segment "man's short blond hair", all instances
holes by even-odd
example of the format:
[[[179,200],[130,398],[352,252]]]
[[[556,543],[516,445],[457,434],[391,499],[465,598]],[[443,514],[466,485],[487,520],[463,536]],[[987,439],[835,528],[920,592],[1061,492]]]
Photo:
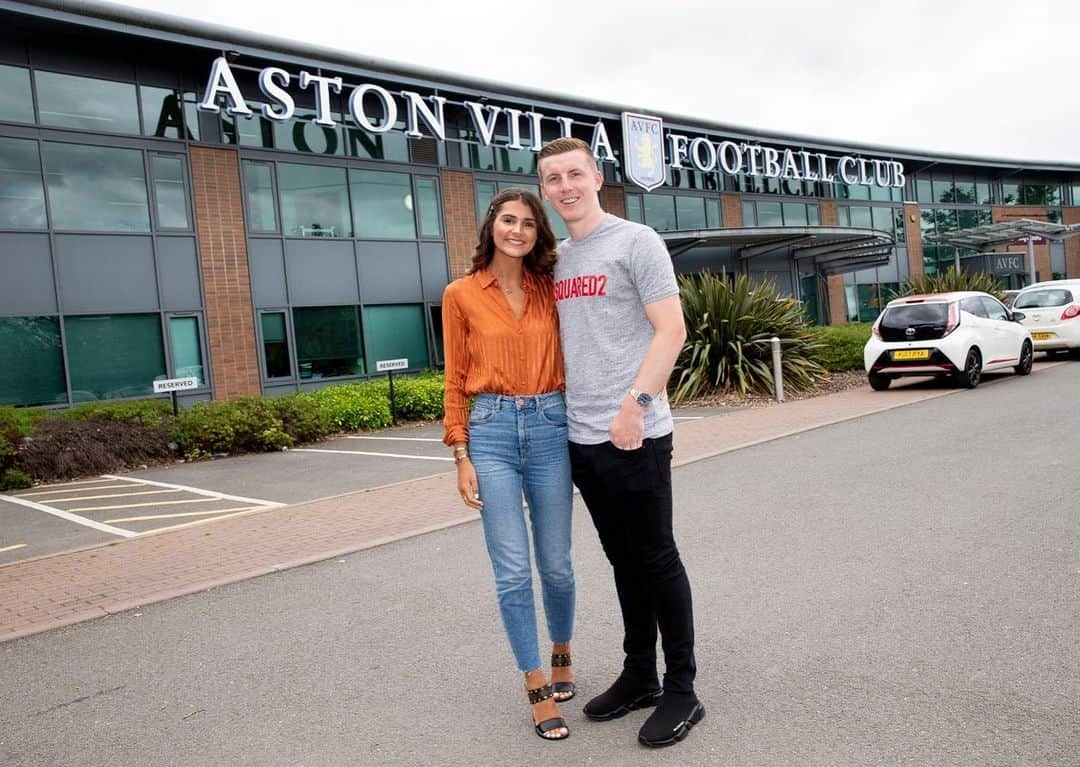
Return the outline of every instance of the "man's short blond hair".
[[[578,138],[568,137],[561,137],[552,140],[543,146],[539,153],[538,160],[538,168],[543,159],[577,150],[583,150],[595,163],[596,160],[588,143]],[[598,163],[596,166],[599,169]]]

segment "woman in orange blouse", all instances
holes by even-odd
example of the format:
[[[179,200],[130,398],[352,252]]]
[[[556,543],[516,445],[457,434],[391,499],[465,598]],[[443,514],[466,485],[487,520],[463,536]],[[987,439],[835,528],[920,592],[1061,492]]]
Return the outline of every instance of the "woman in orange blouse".
[[[575,592],[570,555],[572,490],[568,451],[563,367],[551,276],[555,259],[555,239],[539,197],[526,189],[508,189],[496,195],[485,215],[470,273],[447,286],[442,303],[445,363],[445,443],[453,447],[460,496],[467,505],[480,511],[504,627],[519,669],[523,672],[537,735],[553,741],[570,735],[555,701],[569,700],[575,693],[570,662]],[[526,498],[549,633],[552,641],[552,685],[548,684],[539,656],[527,523],[522,502]]]

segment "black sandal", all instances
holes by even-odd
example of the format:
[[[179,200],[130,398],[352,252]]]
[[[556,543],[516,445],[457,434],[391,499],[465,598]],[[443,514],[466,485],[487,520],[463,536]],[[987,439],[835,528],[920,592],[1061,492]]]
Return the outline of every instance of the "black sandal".
[[[553,690],[556,695],[564,695],[564,697],[556,697],[556,701],[561,703],[570,700],[575,697],[576,691],[576,686],[574,682],[553,682],[552,685]],[[551,659],[551,664],[553,668],[558,667],[569,667],[572,665],[570,653],[553,653]]]
[[[553,717],[534,724],[535,733],[544,740],[553,741],[569,738],[569,729],[563,717]],[[552,685],[545,685],[538,688],[526,690],[530,705],[534,705],[553,697]],[[546,733],[560,728],[566,729],[566,733],[558,737],[548,737]]]

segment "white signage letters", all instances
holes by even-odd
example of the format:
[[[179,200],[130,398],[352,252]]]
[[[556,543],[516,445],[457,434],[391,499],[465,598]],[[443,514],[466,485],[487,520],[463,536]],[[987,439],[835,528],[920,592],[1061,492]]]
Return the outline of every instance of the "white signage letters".
[[[686,135],[664,129],[662,119],[639,115],[647,128],[653,120],[662,137],[652,156],[672,169],[695,169],[704,173],[745,174],[750,176],[886,187],[904,187],[905,179],[903,163],[893,160],[882,160],[849,155],[829,156],[824,153],[726,140],[716,141],[703,135]],[[378,135],[395,129],[400,109],[404,109],[405,135],[418,140],[426,134],[446,142],[446,98],[438,95],[424,96],[408,89],[395,93],[371,82],[353,86],[347,98],[347,117],[355,126]],[[540,151],[543,144],[542,120],[555,120],[561,137],[571,137],[575,120],[568,116],[554,116],[491,104],[485,99],[462,102],[462,107],[480,144],[488,147],[496,145],[514,150]],[[203,97],[197,106],[201,110],[254,117],[224,56],[213,61]],[[260,106],[261,116],[279,123],[295,118],[295,99],[288,89],[295,76],[281,67],[266,67],[258,73],[258,87],[265,100]],[[316,124],[329,128],[337,127],[331,105],[331,93],[342,93],[343,78],[316,75],[302,69],[295,80],[300,90],[312,90]],[[590,147],[599,161],[616,161],[605,120],[597,119],[592,125]],[[523,128],[529,129],[529,140],[524,144]]]

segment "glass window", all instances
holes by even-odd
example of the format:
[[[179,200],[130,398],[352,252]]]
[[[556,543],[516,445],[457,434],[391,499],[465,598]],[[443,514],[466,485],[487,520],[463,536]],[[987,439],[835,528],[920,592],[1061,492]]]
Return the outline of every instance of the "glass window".
[[[418,304],[366,306],[363,311],[367,342],[366,357],[368,370],[374,371],[378,360],[407,358],[409,369],[427,368],[428,364],[427,336],[422,305]]]
[[[312,237],[352,237],[348,203],[348,191],[345,168],[280,163],[277,167],[277,179],[280,193],[284,234],[291,236]]]
[[[698,229],[706,229],[704,198],[679,195],[675,197],[678,228],[683,230]]]
[[[945,234],[953,232],[957,229],[957,211],[950,209],[936,209],[937,229],[938,234]]]
[[[425,177],[415,177],[415,183],[416,197],[415,197],[421,237],[442,237],[440,209],[435,178]]]
[[[976,187],[975,182],[958,179],[955,183],[954,197],[956,203],[965,204],[977,204]]]
[[[106,231],[150,231],[150,222],[142,152],[138,150],[45,142],[43,146],[47,171],[47,186],[54,228],[59,229]]]
[[[933,177],[933,190],[935,201],[942,203],[951,203],[955,201],[955,191],[952,176],[940,176],[936,174]]]
[[[838,222],[841,227],[851,227],[850,216],[850,212],[848,206],[838,206]]]
[[[272,180],[272,168],[270,164],[245,161],[243,165],[245,191],[247,203],[248,227],[250,232],[277,232],[276,208]]]
[[[976,182],[976,203],[982,205],[991,205],[991,190],[990,183]]]
[[[657,231],[671,231],[677,229],[677,223],[675,213],[675,201],[673,195],[651,194],[643,195],[645,223]]]
[[[188,212],[184,160],[181,155],[164,155],[152,154],[151,159],[151,173],[153,179],[158,228],[187,229],[191,228]]]
[[[29,70],[25,68],[4,65],[0,65],[0,93],[4,94],[0,102],[0,121],[5,121],[33,123],[34,119]]]
[[[361,347],[360,332],[356,307],[350,306],[293,308],[293,322],[299,375],[301,379],[316,379],[363,374],[365,369]]]
[[[627,219],[639,223],[644,223],[642,207],[641,195],[629,194],[625,195]]]
[[[894,217],[894,234],[898,243],[902,243],[906,242],[905,216],[903,208],[894,208],[892,210]]]
[[[398,162],[410,162],[408,139],[404,134],[405,126],[404,122],[399,121],[391,131],[381,134],[372,134],[355,127],[346,127],[345,132],[348,154],[355,157],[370,159],[388,160]],[[376,125],[382,124],[380,120]]]
[[[357,237],[368,239],[416,239],[416,226],[413,211],[413,199],[409,174],[378,171],[350,170],[350,174],[353,214]]]
[[[871,229],[873,228],[873,221],[870,206],[849,206],[850,225],[853,227]]]
[[[251,117],[230,114],[225,111],[226,101],[224,97],[219,97],[217,104],[221,110],[222,130],[224,141],[228,144],[269,148],[273,148],[273,122],[261,116],[261,103],[248,101],[247,104],[255,116]]]
[[[984,296],[980,298],[986,310],[986,314],[990,319],[1004,321],[1008,320],[1008,312],[1001,303],[992,298]]]
[[[175,378],[195,377],[198,381],[198,386],[205,386],[205,380],[200,339],[198,318],[194,316],[174,316],[169,318],[170,336]]]
[[[855,200],[870,200],[870,187],[862,184],[858,184],[849,186],[849,198]]]
[[[780,227],[783,225],[781,204],[777,202],[769,202],[759,201],[756,203],[757,209],[757,225],[763,227]]]
[[[892,208],[882,207],[875,207],[871,210],[873,229],[886,232],[890,234],[894,234],[894,212]]]
[[[171,89],[147,86],[140,86],[143,117],[143,130],[146,135],[192,140],[199,139],[199,127],[196,115],[189,114],[179,92]]]
[[[1007,205],[1014,205],[1019,203],[1020,197],[1020,184],[1002,184],[1002,204]]]
[[[284,150],[326,155],[345,155],[345,145],[341,137],[341,128],[319,125],[314,122],[316,115],[315,109],[297,107],[292,119],[285,121],[271,121],[275,147]],[[331,111],[331,118],[339,127],[342,123],[342,117],[339,112]]]
[[[139,115],[135,85],[133,84],[48,72],[39,71],[35,73],[41,123],[98,132],[139,133]]]
[[[757,226],[757,221],[755,207],[755,203],[751,201],[744,201],[742,204],[743,226],[746,227],[753,227]]]
[[[708,228],[718,228],[723,226],[719,200],[714,199],[705,199],[706,219],[706,224]]]
[[[891,189],[890,187],[881,187],[883,186],[874,185],[869,187],[870,193],[870,199],[874,201],[890,201],[892,196]]]
[[[40,405],[67,402],[60,337],[59,320],[55,317],[16,317],[0,319],[0,358],[5,362],[0,367],[0,405]]]
[[[482,222],[487,213],[491,201],[498,191],[498,187],[495,182],[483,181],[476,181],[475,186],[477,221],[478,225]]]
[[[45,207],[38,146],[37,141],[0,137],[0,228],[44,228],[46,224]]]
[[[78,401],[146,396],[153,393],[152,381],[166,376],[160,316],[155,314],[64,317],[73,401]]]
[[[443,366],[444,362],[443,332],[441,306],[440,304],[428,304],[428,310],[430,319],[434,344],[435,361],[437,365]]]
[[[807,204],[808,224],[812,226],[821,226],[820,215],[820,210],[818,204]]]
[[[785,226],[807,226],[808,222],[806,210],[806,205],[801,203],[783,203],[783,218]]]
[[[1064,306],[1073,302],[1074,298],[1072,291],[1065,289],[1044,289],[1021,293],[1016,299],[1013,305],[1014,309],[1051,308]]]
[[[975,210],[956,210],[957,218],[957,224],[959,229],[965,229],[977,226],[979,225],[979,211]]]
[[[264,377],[268,379],[289,377],[292,375],[285,316],[284,312],[263,312],[260,316],[264,357]]]
[[[931,181],[928,176],[919,176],[916,180],[916,198],[919,203],[935,203]]]

